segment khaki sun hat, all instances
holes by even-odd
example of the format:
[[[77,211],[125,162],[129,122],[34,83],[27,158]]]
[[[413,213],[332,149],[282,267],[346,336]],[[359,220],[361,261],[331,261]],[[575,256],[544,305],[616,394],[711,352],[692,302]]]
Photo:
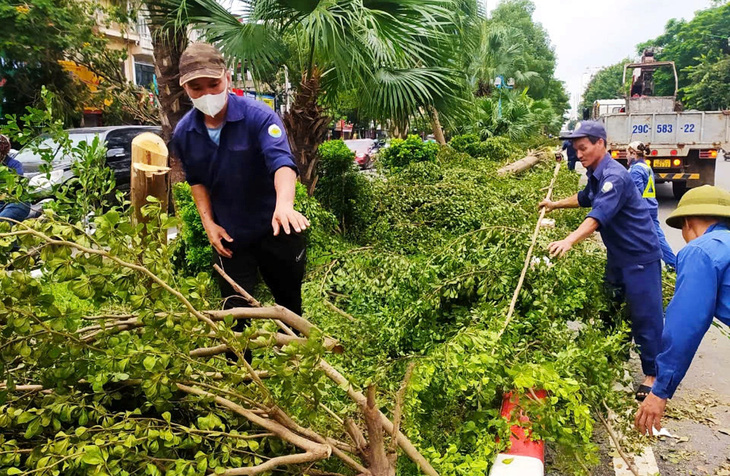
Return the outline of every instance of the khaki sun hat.
[[[226,72],[226,66],[222,55],[214,46],[207,43],[198,42],[190,44],[181,55],[179,64],[180,82],[181,86],[192,80],[200,78],[222,78]]]
[[[708,217],[725,217],[730,218],[730,192],[714,186],[706,185],[689,190],[681,199],[677,207],[669,216],[665,222],[671,227],[681,229],[683,224],[683,218],[695,216]]]

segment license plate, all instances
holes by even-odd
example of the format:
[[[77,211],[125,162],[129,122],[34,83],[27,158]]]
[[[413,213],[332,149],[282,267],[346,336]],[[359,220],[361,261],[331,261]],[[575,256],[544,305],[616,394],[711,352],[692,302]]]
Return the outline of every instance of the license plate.
[[[654,168],[670,168],[671,166],[671,160],[669,159],[658,159],[653,161],[653,164],[652,164]]]

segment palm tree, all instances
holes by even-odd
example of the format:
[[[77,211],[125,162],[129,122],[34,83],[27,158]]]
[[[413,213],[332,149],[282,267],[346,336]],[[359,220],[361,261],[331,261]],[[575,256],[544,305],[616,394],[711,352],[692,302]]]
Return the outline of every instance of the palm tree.
[[[520,85],[530,87],[532,82],[540,79],[537,73],[529,70],[524,53],[524,40],[521,33],[515,28],[484,19],[479,26],[479,41],[472,57],[472,61],[467,70],[470,82],[477,96],[485,96],[491,93],[491,86],[494,79],[499,76],[507,78],[512,78]]]
[[[284,66],[299,74],[300,80],[292,107],[284,117],[292,149],[301,172],[301,180],[312,194],[317,180],[317,149],[325,138],[330,122],[323,104],[340,90],[357,89],[362,102],[361,107],[367,115],[401,130],[406,130],[409,119],[455,96],[458,80],[453,69],[439,63],[443,57],[439,46],[447,44],[451,25],[445,20],[453,17],[460,0],[248,0],[234,14],[215,0],[149,0],[148,5],[174,25],[192,24],[209,41],[217,45],[233,65],[243,65],[257,79],[265,78]]]

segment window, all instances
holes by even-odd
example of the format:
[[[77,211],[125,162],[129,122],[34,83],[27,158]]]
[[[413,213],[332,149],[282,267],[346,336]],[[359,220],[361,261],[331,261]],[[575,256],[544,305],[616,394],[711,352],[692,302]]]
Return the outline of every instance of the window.
[[[149,64],[137,62],[135,62],[135,81],[136,85],[144,87],[150,89],[156,89],[156,82],[155,67]]]

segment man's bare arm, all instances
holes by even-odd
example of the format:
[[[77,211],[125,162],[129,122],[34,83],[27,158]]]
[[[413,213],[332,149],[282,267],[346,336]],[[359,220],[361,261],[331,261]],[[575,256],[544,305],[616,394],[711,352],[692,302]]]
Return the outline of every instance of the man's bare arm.
[[[224,246],[223,239],[229,243],[234,241],[224,228],[214,222],[212,206],[209,193],[207,189],[204,185],[198,184],[191,187],[191,192],[200,216],[204,228],[211,244],[219,255],[228,258],[232,258],[232,252]]]

